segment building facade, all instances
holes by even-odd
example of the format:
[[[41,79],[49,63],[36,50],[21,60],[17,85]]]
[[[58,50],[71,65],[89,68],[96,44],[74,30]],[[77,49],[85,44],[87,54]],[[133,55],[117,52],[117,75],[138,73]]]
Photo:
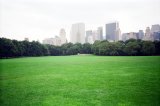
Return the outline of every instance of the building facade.
[[[55,37],[53,40],[53,45],[57,46],[61,46],[61,41],[60,37],[56,36]]]
[[[142,40],[144,36],[144,34],[143,30],[139,30],[137,39],[141,39]]]
[[[97,40],[103,40],[103,27],[98,27],[97,32]]]
[[[64,29],[62,28],[60,31],[59,35],[61,40],[61,45],[67,43],[66,33]]]
[[[98,40],[98,34],[97,30],[93,30],[92,33],[93,41],[96,42],[94,41]]]
[[[60,46],[61,45],[61,41],[60,37],[56,36],[53,38],[47,38],[42,41],[44,43],[42,44],[47,44],[51,45]]]
[[[85,24],[83,23],[75,23],[77,24],[72,24],[71,33],[70,39],[71,43],[81,43],[81,44],[85,43]]]
[[[114,23],[110,23],[106,24],[105,28],[106,26],[106,40],[111,41],[118,41],[119,39],[119,30],[120,32],[119,23],[117,22],[112,22]]]
[[[160,41],[160,31],[158,32],[153,32],[154,41],[155,40]]]
[[[156,25],[152,25],[151,29],[151,33],[158,32],[160,31],[160,25],[158,24],[154,24]]]
[[[85,42],[88,43],[89,43],[89,39],[88,41],[89,37],[92,37],[92,30],[87,30],[86,33]]]
[[[139,33],[134,32],[130,32],[128,33],[123,33],[122,36],[122,40],[125,41],[131,39],[139,39],[137,38],[138,34]]]
[[[160,25],[158,24],[154,24],[156,25],[152,25],[151,29],[151,33],[153,36],[154,40],[158,40],[159,42],[160,38]]]
[[[145,36],[144,34],[143,40],[148,41],[153,41],[154,39],[150,29],[150,27],[147,27],[145,31]]]
[[[42,43],[45,44],[54,45],[54,38],[47,38],[43,40]]]

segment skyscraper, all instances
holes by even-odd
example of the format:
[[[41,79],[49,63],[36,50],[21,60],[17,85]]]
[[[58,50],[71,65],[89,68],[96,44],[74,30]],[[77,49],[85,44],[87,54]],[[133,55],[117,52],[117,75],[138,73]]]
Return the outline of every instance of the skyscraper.
[[[83,23],[75,23],[77,24],[72,24],[71,32],[70,41],[73,43],[83,43],[81,44],[85,43],[85,24]]]
[[[151,33],[150,27],[147,27],[145,33],[144,38],[143,36],[143,40],[149,41],[153,41],[154,39]]]
[[[92,30],[88,30],[86,31],[86,35],[85,42],[88,43],[89,43],[89,36],[91,39],[91,36],[93,40],[92,34]]]
[[[143,30],[139,30],[138,35],[138,39],[141,39],[142,41],[144,34]]]
[[[160,41],[160,30],[159,32],[155,32],[153,33],[154,39],[155,40]]]
[[[154,24],[156,25],[152,25],[151,29],[151,33],[154,38],[154,40],[160,40],[160,25],[158,24]]]
[[[92,33],[93,41],[94,43],[97,39],[98,40],[97,34],[98,36],[97,30],[93,30]]]
[[[60,31],[59,35],[61,40],[61,45],[65,43],[67,43],[66,34],[65,30],[62,28]]]
[[[119,40],[119,36],[120,32],[118,31],[120,31],[119,24],[118,22],[112,22],[114,23],[110,23],[106,24],[106,40],[111,41],[118,41]]]
[[[98,27],[97,32],[97,40],[103,40],[103,28],[102,27]]]
[[[152,25],[151,29],[151,33],[158,32],[160,31],[160,25],[158,24],[154,24],[156,25]]]

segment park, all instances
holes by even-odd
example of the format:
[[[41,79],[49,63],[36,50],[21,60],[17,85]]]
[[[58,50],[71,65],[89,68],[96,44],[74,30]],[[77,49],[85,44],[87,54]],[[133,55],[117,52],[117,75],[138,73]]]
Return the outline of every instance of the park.
[[[159,99],[160,97],[160,62],[160,56],[106,56],[84,55],[73,55],[69,56],[53,56],[31,57],[25,57],[6,59],[0,59],[0,100],[1,106],[64,106],[139,106],[158,106],[160,103]]]

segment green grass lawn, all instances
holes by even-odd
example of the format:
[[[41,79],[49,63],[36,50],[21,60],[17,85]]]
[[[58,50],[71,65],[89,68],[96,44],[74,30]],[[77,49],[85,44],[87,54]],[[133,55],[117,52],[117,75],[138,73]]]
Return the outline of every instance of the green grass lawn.
[[[0,106],[156,106],[160,105],[160,56],[149,56],[145,57],[141,56],[137,57],[123,57],[119,56],[115,57],[103,56],[50,56],[48,57],[30,57],[26,58],[4,59],[0,59]]]

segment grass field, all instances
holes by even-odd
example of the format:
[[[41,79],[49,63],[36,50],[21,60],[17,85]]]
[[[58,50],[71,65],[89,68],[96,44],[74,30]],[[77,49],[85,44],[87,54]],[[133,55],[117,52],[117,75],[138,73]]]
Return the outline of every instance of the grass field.
[[[134,57],[123,57],[91,56],[51,56],[47,57],[30,57],[26,58],[4,59],[0,59],[0,106],[159,106],[160,104],[160,56]]]

